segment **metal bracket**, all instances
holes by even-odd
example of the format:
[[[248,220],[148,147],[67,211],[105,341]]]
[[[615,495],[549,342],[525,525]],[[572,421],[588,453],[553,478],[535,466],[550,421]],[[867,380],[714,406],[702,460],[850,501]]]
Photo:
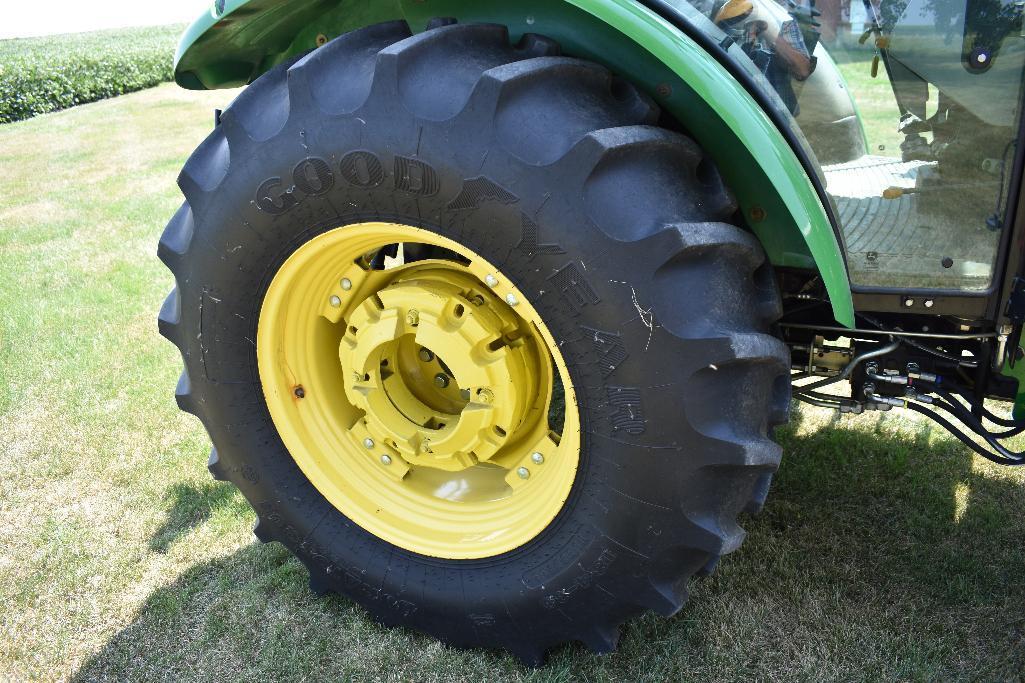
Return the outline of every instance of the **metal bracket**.
[[[1014,368],[1017,358],[1018,350],[1021,340],[1023,324],[1025,320],[1025,278],[1017,276],[1013,279],[1004,314],[1012,323],[1011,330],[1003,333],[1001,343],[1001,351],[1007,354],[1006,363],[1010,368]],[[998,361],[1005,362],[1001,356]]]
[[[1005,316],[1017,325],[1025,321],[1025,278],[1017,276],[1013,280],[1005,311]]]

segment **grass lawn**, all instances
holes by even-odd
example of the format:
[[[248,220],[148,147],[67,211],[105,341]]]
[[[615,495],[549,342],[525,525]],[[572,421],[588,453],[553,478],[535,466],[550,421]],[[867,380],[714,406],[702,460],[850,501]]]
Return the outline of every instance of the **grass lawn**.
[[[900,113],[883,65],[879,64],[877,76],[871,77],[872,59],[875,51],[868,46],[850,44],[835,46],[830,52],[855,99],[867,140],[869,153],[882,156],[901,157],[900,147],[903,137],[897,130]],[[934,88],[929,90],[933,100],[928,114],[935,113],[936,93]]]
[[[181,200],[174,179],[182,162],[212,124],[212,107],[226,105],[231,93],[190,93],[168,85],[0,128],[0,542],[0,680],[460,680],[515,679],[545,681],[1019,679],[1025,672],[1025,472],[993,467],[929,425],[892,414],[835,420],[827,411],[803,410],[782,437],[787,454],[764,514],[745,522],[750,538],[711,578],[693,583],[691,605],[674,619],[646,617],[626,626],[619,653],[600,659],[573,645],[554,652],[547,667],[529,672],[501,653],[450,650],[415,633],[378,627],[356,605],[339,597],[313,598],[305,571],[280,545],[257,545],[250,534],[253,513],[230,485],[212,481],[205,470],[208,441],[198,421],[177,411],[172,393],[181,366],[176,349],[157,335],[156,314],[172,280],[155,256],[157,237]]]

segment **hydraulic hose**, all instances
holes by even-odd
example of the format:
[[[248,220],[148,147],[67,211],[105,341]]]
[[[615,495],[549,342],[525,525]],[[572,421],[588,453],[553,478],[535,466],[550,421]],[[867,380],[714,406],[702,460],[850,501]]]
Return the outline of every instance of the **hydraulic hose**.
[[[991,438],[997,440],[1013,437],[1025,431],[1025,425],[1013,428],[1003,432],[994,432],[986,428],[978,418],[959,402],[948,396],[934,402],[934,404],[952,414],[978,434],[989,442]]]
[[[841,405],[838,401],[829,401],[822,399],[815,398],[797,393],[799,394],[794,394],[794,398],[804,403],[819,407],[835,409],[840,411]]]
[[[1018,427],[1025,426],[1025,420],[1017,420],[1001,417],[993,413],[983,405],[979,406],[984,417],[991,422],[1000,426],[1007,427]],[[955,388],[955,392],[975,407],[973,399],[966,390],[959,388]]]
[[[977,443],[959,427],[939,413],[911,400],[904,401],[904,407],[927,417],[943,427],[975,452],[994,463],[1010,466],[1025,465],[1025,452],[1014,452],[1001,445],[998,440],[1008,438],[1025,432],[1025,420],[1021,421],[999,417],[977,402],[964,388],[953,382],[944,383],[941,389],[939,377],[934,380],[918,379],[919,383],[931,385],[931,392],[940,396],[932,404],[948,413],[986,442],[992,451]],[[842,410],[843,404],[840,398],[813,391],[819,388],[831,385],[849,378],[857,366],[864,361],[891,353],[908,340],[900,338],[899,333],[894,333],[889,344],[857,355],[836,375],[794,388],[794,397],[802,402],[821,407]],[[955,393],[974,409],[978,409],[986,420],[1008,429],[1002,432],[993,432],[986,428],[980,419],[955,397]],[[926,348],[930,352],[942,357],[946,355],[934,350]],[[799,379],[808,376],[808,373],[799,373],[794,376]]]
[[[940,414],[921,405],[913,402],[908,402],[906,408],[924,415],[941,425],[977,453],[983,457],[998,464],[1012,466],[1025,465],[1025,458],[1022,454],[1018,454],[1008,451],[998,444],[990,443],[990,439],[986,440],[998,453],[994,454],[975,442],[967,435]]]
[[[1003,418],[993,413],[983,405],[977,405],[975,400],[966,388],[954,382],[946,380],[942,381],[942,389],[938,382],[929,382],[926,380],[918,380],[918,382],[923,383],[927,382],[935,387],[931,390],[951,401],[952,398],[949,392],[951,391],[961,397],[970,404],[972,408],[978,407],[986,419],[995,424],[1004,427],[1010,427],[1014,428],[1025,427],[1025,420],[1016,420],[1012,418]]]
[[[925,345],[916,341],[908,336],[901,336],[901,331],[886,330],[885,326],[876,318],[861,313],[855,314],[881,330],[885,330],[894,337],[898,338],[913,347],[919,350],[964,367],[973,368],[977,367],[977,362],[973,361],[968,361],[951,355]]]

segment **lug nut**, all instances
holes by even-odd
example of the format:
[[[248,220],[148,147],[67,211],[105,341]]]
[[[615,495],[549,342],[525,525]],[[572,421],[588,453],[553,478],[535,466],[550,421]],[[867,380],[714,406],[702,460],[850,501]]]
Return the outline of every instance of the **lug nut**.
[[[509,306],[515,306],[519,303],[517,297],[511,292],[506,295],[505,300]]]
[[[450,380],[448,376],[443,373],[438,373],[434,378],[434,382],[435,386],[441,389],[445,389],[449,386]]]
[[[482,388],[477,391],[477,395],[479,400],[483,403],[488,404],[492,403],[494,399],[494,395],[492,391],[486,388]]]
[[[532,462],[538,465],[543,464],[545,460],[544,455],[538,452],[534,452],[531,457]]]
[[[413,326],[417,326],[419,322],[419,313],[416,309],[412,309],[407,312],[406,321],[409,325]]]
[[[392,460],[390,456],[385,454],[380,457],[380,461],[383,465],[387,466],[391,464]]]
[[[363,444],[367,449],[373,449],[375,445],[375,443],[373,439],[368,437],[364,439]]]
[[[352,286],[352,281],[348,278],[344,278],[340,281],[340,285],[343,290],[347,291],[351,290]]]
[[[527,479],[530,475],[530,470],[525,467],[519,467],[517,470],[517,475],[522,479]]]
[[[435,356],[428,348],[423,347],[418,351],[418,356],[421,361],[427,363],[433,361]]]
[[[488,286],[493,287],[497,286],[498,280],[493,274],[489,274],[485,276],[485,281]]]
[[[299,399],[305,398],[305,389],[301,386],[296,386],[293,391],[294,396]]]
[[[341,299],[337,296],[332,295],[329,300],[331,306],[336,308],[340,307],[341,303]]]

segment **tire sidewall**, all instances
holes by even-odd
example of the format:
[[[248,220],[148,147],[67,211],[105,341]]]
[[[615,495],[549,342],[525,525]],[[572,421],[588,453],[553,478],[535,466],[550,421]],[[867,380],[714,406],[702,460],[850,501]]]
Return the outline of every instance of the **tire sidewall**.
[[[376,84],[364,107],[349,115],[328,115],[294,92],[288,117],[273,134],[254,138],[237,125],[214,133],[205,145],[216,150],[218,137],[230,149],[217,182],[190,195],[198,245],[177,276],[185,333],[181,352],[224,471],[254,506],[265,536],[284,543],[308,566],[315,579],[359,601],[380,621],[423,629],[454,644],[512,646],[518,643],[554,643],[589,632],[590,624],[618,623],[649,604],[677,604],[676,597],[650,596],[653,574],[685,579],[722,549],[720,519],[689,519],[715,492],[717,508],[739,511],[748,499],[759,472],[711,476],[704,474],[708,452],[722,445],[718,435],[703,432],[686,419],[694,377],[734,358],[729,330],[690,340],[662,329],[660,320],[679,296],[706,299],[713,283],[693,282],[694,292],[666,292],[659,271],[680,249],[679,233],[667,229],[633,241],[616,240],[596,222],[586,189],[603,149],[587,138],[554,163],[541,166],[525,162],[496,141],[489,112],[469,107],[453,119],[432,123],[391,104],[399,99]],[[262,300],[277,270],[296,249],[327,230],[365,222],[396,222],[428,230],[464,245],[497,267],[534,304],[559,346],[575,391],[582,430],[579,468],[570,496],[553,522],[531,542],[500,556],[478,560],[447,560],[417,555],[373,537],[334,508],[304,476],[278,436],[265,403],[257,367],[255,340]],[[637,205],[639,215],[657,207]]]

